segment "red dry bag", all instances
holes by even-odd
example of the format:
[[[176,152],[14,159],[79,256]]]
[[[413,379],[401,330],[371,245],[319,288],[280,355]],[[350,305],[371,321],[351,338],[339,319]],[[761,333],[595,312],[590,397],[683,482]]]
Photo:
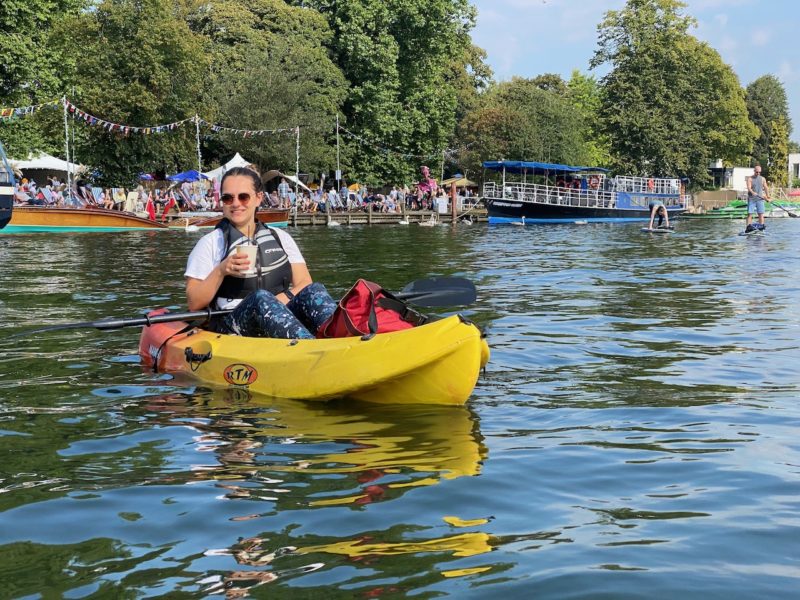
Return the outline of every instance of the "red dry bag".
[[[402,301],[383,289],[379,284],[360,279],[355,284],[340,300],[333,314],[317,331],[317,338],[334,338],[354,336],[371,336],[378,333],[386,333],[410,328],[424,323],[427,318],[409,307]]]

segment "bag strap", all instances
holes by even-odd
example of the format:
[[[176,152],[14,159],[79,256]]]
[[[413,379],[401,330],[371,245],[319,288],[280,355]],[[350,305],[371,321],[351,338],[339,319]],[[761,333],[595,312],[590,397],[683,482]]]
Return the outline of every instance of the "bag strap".
[[[413,309],[407,304],[401,300],[384,291],[384,297],[378,299],[376,303],[382,308],[395,311],[400,314],[402,320],[412,323],[415,326],[424,325],[429,319],[429,317]],[[374,311],[372,309],[370,319]]]

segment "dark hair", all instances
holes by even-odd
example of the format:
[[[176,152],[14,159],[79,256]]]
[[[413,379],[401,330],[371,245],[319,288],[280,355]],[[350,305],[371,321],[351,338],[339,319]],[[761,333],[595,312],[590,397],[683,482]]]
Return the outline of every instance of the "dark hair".
[[[243,167],[234,167],[225,172],[220,183],[220,188],[224,185],[224,181],[230,176],[242,176],[249,177],[252,181],[256,193],[259,193],[263,191],[263,183],[258,173],[251,168]]]

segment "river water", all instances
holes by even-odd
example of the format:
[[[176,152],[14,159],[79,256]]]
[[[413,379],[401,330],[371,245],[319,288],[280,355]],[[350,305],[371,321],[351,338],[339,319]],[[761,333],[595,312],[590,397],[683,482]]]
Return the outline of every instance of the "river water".
[[[327,405],[250,397],[243,391],[214,389],[145,372],[137,364],[138,329],[103,332],[88,328],[7,339],[13,333],[57,323],[139,315],[148,308],[183,304],[182,268],[198,232],[0,236],[0,598],[36,597],[423,598],[797,598],[800,590],[800,234],[794,219],[772,219],[763,238],[738,237],[741,222],[679,222],[676,234],[658,236],[639,232],[640,224],[432,228],[389,226],[298,229],[294,232],[315,277],[339,295],[360,275],[400,290],[409,280],[436,275],[463,275],[477,283],[480,299],[464,312],[487,330],[493,358],[466,407],[380,407],[341,401]]]

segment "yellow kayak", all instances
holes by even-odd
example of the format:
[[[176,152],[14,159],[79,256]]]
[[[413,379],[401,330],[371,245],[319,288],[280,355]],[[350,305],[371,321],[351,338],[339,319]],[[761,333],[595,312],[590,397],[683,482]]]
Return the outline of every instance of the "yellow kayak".
[[[139,351],[144,364],[165,372],[186,374],[213,384],[246,388],[253,392],[279,398],[322,400],[345,397],[372,402],[395,404],[464,404],[472,393],[481,369],[489,360],[489,346],[478,327],[456,315],[403,331],[379,334],[369,339],[357,337],[311,340],[255,338],[218,334],[195,328],[184,331],[188,326],[184,321],[154,324],[143,328]]]

